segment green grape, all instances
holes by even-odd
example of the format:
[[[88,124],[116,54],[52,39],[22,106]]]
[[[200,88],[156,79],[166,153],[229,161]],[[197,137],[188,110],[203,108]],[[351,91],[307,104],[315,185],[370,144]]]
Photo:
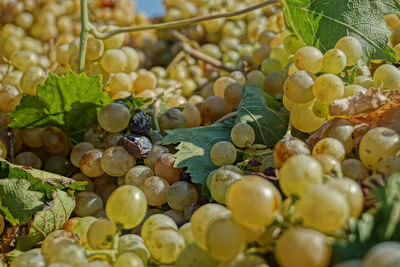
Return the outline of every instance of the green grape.
[[[167,193],[170,186],[169,185],[168,181],[160,177],[156,176],[152,176],[147,178],[146,178],[141,185],[140,188],[143,192],[146,198],[147,202],[148,205],[155,206],[159,206],[167,202]]]
[[[35,66],[30,66],[24,73],[21,78],[20,83],[20,89],[25,93],[31,95],[35,95],[36,93],[36,89],[38,85],[44,83],[47,77],[46,73],[39,67]]]
[[[160,127],[163,132],[166,130],[176,129],[185,128],[187,124],[184,114],[179,109],[173,108],[169,108],[163,115],[160,120]]]
[[[109,92],[109,93],[113,95],[119,92],[124,91],[131,92],[133,87],[133,83],[129,75],[125,73],[117,73],[112,75],[111,76],[108,84]]]
[[[377,164],[375,172],[382,174],[386,177],[390,177],[391,175],[395,173],[400,172],[400,157],[396,156],[391,156],[383,159]]]
[[[174,220],[177,225],[181,225],[185,223],[185,221],[184,212],[179,210],[171,209],[163,213],[167,216]]]
[[[100,162],[104,151],[99,149],[94,149],[90,150],[84,154],[83,154],[82,158],[80,162],[80,169],[83,174],[89,177],[97,177],[101,176],[104,172],[104,171],[101,166],[101,162]]]
[[[370,169],[375,169],[379,161],[380,161],[384,158],[391,156],[395,156],[400,149],[400,138],[398,134],[393,130],[389,128],[383,127],[378,127],[370,130],[362,137],[361,142],[359,148],[359,155],[361,160],[364,165]]]
[[[255,133],[252,127],[246,123],[238,123],[232,128],[231,133],[231,137],[233,144],[237,146],[238,147],[244,147],[249,146],[253,144],[255,139]]]
[[[247,81],[246,80],[246,85],[259,86],[261,89],[263,86],[263,84],[266,77],[265,77],[264,73],[258,70],[252,70],[246,75]]]
[[[329,116],[329,104],[320,102],[321,101],[316,100],[313,105],[312,108],[313,114],[319,118],[325,118]]]
[[[200,103],[204,102],[204,98],[202,96],[198,95],[193,95],[189,97],[188,102],[189,103],[190,103],[194,105],[200,104]]]
[[[128,60],[126,55],[122,50],[116,49],[111,49],[105,51],[100,61],[100,63],[104,70],[110,73],[116,73],[123,72],[128,65]]]
[[[319,162],[311,156],[302,154],[297,154],[299,155],[294,155],[284,162],[279,172],[279,183],[282,190],[284,194],[288,197],[292,195],[302,196],[309,188],[322,182],[323,170]]]
[[[121,255],[127,252],[130,252],[134,253],[140,257],[144,263],[148,263],[147,262],[150,258],[150,253],[143,240],[139,235],[131,234],[127,234],[120,237],[119,236],[118,243],[118,254]]]
[[[88,142],[81,142],[74,146],[71,151],[70,158],[71,162],[74,166],[79,168],[80,167],[80,163],[82,158],[85,153],[93,149],[94,149],[94,145]]]
[[[309,102],[314,99],[313,86],[314,82],[310,74],[305,71],[297,71],[288,77],[285,82],[283,86],[283,91],[285,95],[290,100],[295,103],[305,103]]]
[[[235,162],[237,155],[236,149],[232,143],[224,141],[222,141],[215,143],[212,147],[210,153],[211,160],[215,165],[220,166],[229,165]]]
[[[215,201],[222,204],[225,204],[226,193],[230,185],[236,181],[242,178],[244,174],[240,169],[234,166],[230,165],[225,165],[216,170],[211,179],[209,184],[210,184],[209,188],[212,196]]]
[[[97,194],[93,192],[83,191],[85,192],[81,192],[76,195],[76,205],[74,211],[79,217],[83,217],[92,215],[93,214],[97,211],[103,208],[103,202],[100,196]]]
[[[367,90],[363,87],[359,85],[355,84],[351,85],[349,85],[344,87],[344,92],[342,96],[342,98],[346,98],[357,94],[360,93],[365,93]]]
[[[227,104],[222,97],[216,96],[208,96],[202,105],[202,114],[203,114],[206,121],[214,122],[216,121],[229,112],[229,108]]]
[[[196,105],[188,102],[184,104],[184,108],[182,112],[185,118],[186,122],[186,126],[187,128],[198,127],[201,125],[201,114],[199,110]]]
[[[312,102],[301,104],[297,104],[299,103],[294,104],[290,114],[290,119],[292,122],[294,127],[299,130],[303,132],[309,133],[313,132],[317,130],[321,127],[325,120],[324,118],[320,118],[313,114],[313,106],[315,102],[316,101],[310,101]]]
[[[34,19],[32,15],[28,12],[21,12],[23,13],[19,13],[16,18],[16,24],[21,27],[27,30],[27,29],[31,27],[32,24]]]
[[[279,45],[271,49],[270,56],[270,58],[274,58],[279,60],[282,65],[283,66],[287,65],[291,60],[291,56],[286,50],[283,45]]]
[[[286,51],[290,54],[294,54],[297,50],[304,46],[304,43],[300,40],[298,39],[296,35],[289,35],[283,39],[283,46],[284,46]]]
[[[151,169],[154,170],[155,165],[159,157],[163,154],[168,153],[168,149],[164,147],[159,145],[154,145],[156,146],[153,146],[151,151],[147,157],[144,160],[145,165]]]
[[[322,67],[323,55],[317,48],[309,46],[304,46],[297,50],[294,56],[293,60],[296,66],[299,70],[304,70],[313,74],[321,71]]]
[[[239,83],[243,85],[246,83],[246,78],[244,74],[240,71],[235,71],[231,73],[230,72],[230,77],[237,81]]]
[[[398,267],[400,260],[400,242],[394,241],[386,241],[375,245],[366,253],[362,261],[362,267]]]
[[[238,105],[240,103],[242,96],[243,85],[241,83],[237,82],[233,82],[226,86],[225,90],[224,91],[224,99],[226,102],[230,107],[234,107]]]
[[[190,97],[197,88],[197,85],[194,80],[190,79],[186,79],[182,81],[182,95],[186,97]]]
[[[345,194],[327,185],[314,185],[306,192],[301,197],[297,206],[300,215],[303,220],[303,225],[310,227],[322,232],[332,232],[345,225],[349,216],[350,208]]]
[[[105,138],[103,142],[106,147],[109,148],[107,147],[117,146],[119,141],[122,139],[123,135],[122,135],[118,133],[112,133]]]
[[[361,58],[362,52],[362,46],[360,42],[355,38],[350,36],[346,36],[346,37],[341,38],[336,44],[334,48],[338,49],[342,51],[343,51],[346,56],[347,61],[346,66],[351,66],[357,63],[360,58]]]
[[[188,245],[192,243],[195,242],[194,238],[192,233],[191,222],[189,222],[184,224],[179,228],[179,232],[182,234],[183,238],[184,236],[185,244]]]
[[[55,263],[48,264],[47,267],[71,267],[73,266],[67,263],[59,262],[53,262]],[[90,266],[88,265],[87,265],[85,266]]]
[[[266,74],[268,74],[272,72],[278,72],[282,71],[282,66],[279,60],[278,60],[274,58],[268,58],[264,60],[261,65],[261,70]]]
[[[127,65],[125,69],[125,72],[130,73],[134,71],[138,68],[140,62],[139,61],[139,55],[135,49],[131,47],[125,46],[120,48],[125,54],[127,58]]]
[[[211,256],[208,252],[202,249],[195,243],[192,243],[188,245],[183,249],[174,265],[176,267],[215,267],[218,265],[218,261]]]
[[[1,81],[2,85],[11,85],[15,87],[20,90],[20,81],[23,74],[21,71],[13,70],[15,71],[11,71],[3,76],[3,78]]]
[[[16,66],[20,71],[25,72],[29,67],[34,66],[38,64],[38,55],[35,53],[31,51],[27,50],[20,50],[15,53],[12,57],[12,64]]]
[[[206,236],[208,227],[211,222],[217,218],[225,217],[231,214],[230,210],[223,206],[218,204],[210,203],[204,205],[197,209],[189,221],[192,223],[192,233],[195,241],[198,246],[203,249],[207,251]]]
[[[349,178],[345,178],[334,179],[327,181],[326,185],[342,193],[346,198],[349,205],[349,211],[351,217],[358,218],[361,214],[363,209],[364,201],[363,193],[358,183],[353,180]]]
[[[104,202],[105,204],[111,194],[117,187],[117,185],[113,183],[111,185],[111,183],[109,184],[105,184],[100,187],[97,188],[95,192],[101,197]]]
[[[101,127],[105,130],[111,133],[116,133],[122,131],[128,127],[129,121],[131,117],[130,111],[125,105],[117,103],[113,103],[105,106],[99,111],[98,116],[98,120]]]
[[[15,111],[16,106],[19,105],[22,96],[20,92],[17,88],[12,85],[4,85],[0,87],[0,111],[3,112],[11,112]]]
[[[290,100],[286,95],[283,95],[282,103],[285,108],[289,111],[291,111],[295,103]]]
[[[270,73],[265,77],[262,88],[264,91],[273,96],[278,96],[276,95],[282,94],[285,80],[285,75],[281,72],[277,72],[275,71]]]
[[[374,73],[373,79],[375,87],[377,88],[381,86],[383,90],[395,90],[400,88],[400,70],[396,67],[392,65],[388,64],[384,64],[380,66],[379,66]]]
[[[201,46],[201,51],[205,54],[216,59],[217,59],[221,58],[222,54],[219,47],[217,45],[209,43],[207,43]]]
[[[324,54],[322,62],[322,70],[327,73],[337,74],[341,72],[345,68],[347,61],[346,56],[344,52],[338,49],[334,48],[329,50]]]
[[[361,161],[357,159],[353,159],[349,158],[350,159],[346,159],[341,162],[342,170],[344,176],[356,180],[362,180],[369,176],[369,173],[367,168],[363,165]]]
[[[185,241],[183,237],[180,232],[175,229],[171,228],[158,228],[151,232],[147,238],[144,238],[144,241],[150,252],[153,258],[163,264],[169,264],[174,262],[178,259],[180,252],[184,249],[185,245]]]
[[[23,152],[19,154],[18,155],[15,159],[15,163],[18,165],[25,166],[30,166],[35,169],[40,169],[40,168],[42,164],[41,160],[37,155],[32,152]]]
[[[374,87],[374,81],[370,77],[362,76],[356,76],[354,80],[354,84],[359,85],[367,89],[371,87]]]
[[[332,102],[336,99],[341,98],[344,92],[344,84],[342,80],[337,76],[333,74],[324,74],[320,76],[314,81],[313,90],[313,92],[315,96],[320,102],[325,103],[327,104]]]
[[[325,235],[317,231],[310,229],[299,227],[294,227],[285,231],[278,240],[275,249],[275,257],[281,267],[325,267],[329,266],[331,258],[331,249],[327,242],[327,239]],[[289,258],[288,255],[292,255]]]
[[[153,232],[157,229],[163,228],[164,229],[170,228],[171,229],[178,230],[178,228],[174,220],[171,218],[163,214],[153,214],[155,215],[151,215],[148,219],[146,219],[142,227],[141,231],[141,235],[144,240],[148,239],[152,233]]]
[[[198,194],[195,187],[191,184],[187,182],[182,181],[178,181],[171,185],[167,192],[167,199],[168,205],[172,208],[177,210],[184,211],[186,207],[187,207],[193,203],[197,203]]]
[[[138,93],[148,89],[153,90],[156,88],[157,82],[157,78],[154,73],[153,73],[149,71],[144,71],[146,72],[139,73],[135,81],[134,82],[134,87],[136,92]]]
[[[334,157],[330,155],[326,154],[318,154],[313,157],[318,160],[321,165],[322,168],[325,175],[330,175],[342,177],[342,171],[340,162]]]
[[[136,165],[136,161],[123,147],[119,146],[115,146],[106,149],[103,153],[100,162],[102,168],[106,174],[117,177],[125,175],[128,171]]]
[[[56,155],[48,158],[47,159],[44,165],[46,171],[58,174],[65,176],[69,174],[73,169],[73,167],[70,161],[64,157]]]
[[[225,262],[221,262],[216,266],[219,267],[245,267],[262,266],[267,265],[265,261],[262,257],[257,255],[244,252],[238,254],[235,258],[229,261]]]
[[[224,92],[227,86],[231,84],[236,82],[233,78],[226,76],[225,76],[217,79],[214,83],[214,88],[213,86],[214,94],[217,96],[224,97]]]
[[[220,31],[224,23],[225,19],[224,18],[220,18],[218,19],[211,20],[209,21],[205,21],[201,23],[204,28],[205,29],[207,33],[215,33]]]
[[[260,47],[256,48],[253,52],[252,59],[256,65],[260,65],[270,54],[271,50],[270,46],[266,45],[261,45]],[[235,49],[235,47],[231,47],[231,49]]]
[[[65,239],[55,239],[61,241],[59,242],[53,243],[51,249],[51,253],[49,253],[49,258],[46,259],[48,263],[60,262],[69,264],[74,267],[79,267],[84,265],[88,262],[85,253],[85,249],[82,247],[73,243],[69,240]]]
[[[227,217],[223,217],[217,218],[211,222],[207,225],[206,234],[206,242],[207,250],[211,256],[218,260],[223,261],[227,261],[232,259],[236,256],[245,248],[246,244],[245,232],[233,219],[230,215]]]
[[[108,50],[115,49],[121,47],[124,41],[124,34],[120,33],[122,34],[117,34],[104,40],[103,41],[105,49]],[[102,32],[106,32],[112,30],[118,29],[118,27],[116,26],[111,25],[109,26],[103,26],[99,27],[99,31]]]
[[[294,155],[300,154],[304,154],[308,155],[311,154],[309,149],[307,145],[300,139],[297,138],[290,135],[285,135],[282,139],[277,142],[274,148],[273,161],[277,168],[281,168],[281,167],[285,161]]]
[[[345,120],[335,120],[331,126],[332,127],[329,127],[325,133],[325,136],[335,138],[340,141],[343,145],[345,149],[346,153],[350,153],[352,150],[354,146],[354,138],[353,134],[354,132],[354,128],[350,123]]]
[[[88,229],[93,222],[97,220],[97,218],[92,216],[85,216],[87,217],[80,218],[76,225],[75,226],[73,232],[75,235],[79,236],[79,244],[85,248],[89,248],[89,246],[87,240],[87,233]],[[45,251],[49,249],[45,248],[51,243],[47,242],[46,243],[46,247],[44,246],[45,242],[44,242],[42,246],[42,252],[45,256],[46,258]]]
[[[118,256],[113,266],[114,267],[145,267],[145,265],[140,257],[134,253],[130,252],[126,252]]]
[[[180,95],[170,95],[165,98],[166,106],[169,108],[180,107],[184,106],[187,102],[186,98]],[[146,92],[148,90],[146,90],[142,92]]]
[[[312,155],[315,156],[319,154],[327,154],[332,156],[338,160],[340,162],[344,160],[345,156],[345,149],[342,143],[338,140],[329,136],[318,141],[314,146],[312,151]]]
[[[91,248],[96,250],[101,249],[107,249],[111,248],[113,236],[116,234],[117,230],[114,224],[112,224],[109,220],[101,218],[93,222],[89,227],[87,231],[87,241],[89,245]]]
[[[153,170],[149,168],[149,167],[141,165],[139,165],[132,168],[126,173],[124,178],[125,184],[140,187],[144,180],[149,177],[154,176]]]
[[[147,207],[147,203],[146,198],[142,191],[138,188],[134,186],[129,185],[125,185],[117,188],[111,195],[106,204],[106,213],[108,218],[112,223],[117,224],[121,224],[124,229],[130,229],[140,224],[144,217],[146,213]]]
[[[44,267],[46,266],[46,262],[42,254],[41,255],[39,250],[39,252],[33,251],[28,251],[14,258],[11,262],[10,267],[28,267],[32,266],[39,267]]]
[[[362,267],[362,263],[360,259],[353,259],[351,260],[341,261],[341,262],[334,265],[332,266],[335,267]]]
[[[269,225],[273,220],[275,215],[279,212],[282,200],[280,194],[275,187],[275,186],[266,180],[258,176],[244,176],[243,178],[237,181],[230,186],[226,194],[226,203],[231,212],[235,221],[244,226],[252,229]],[[252,204],[257,203],[257,206]]]
[[[102,41],[93,37],[94,36],[89,36],[87,40],[86,54],[86,58],[89,60],[93,61],[98,59],[103,55],[104,51],[104,45]]]

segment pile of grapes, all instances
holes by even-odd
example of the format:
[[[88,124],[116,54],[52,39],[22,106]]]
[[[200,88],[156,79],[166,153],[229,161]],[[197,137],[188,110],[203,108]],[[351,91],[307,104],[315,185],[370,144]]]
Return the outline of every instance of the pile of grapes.
[[[82,131],[83,141],[73,138],[59,127],[11,128],[12,114],[26,95],[34,96],[52,72],[59,76],[79,71],[81,19],[79,0],[7,0],[0,3],[0,158],[27,168],[39,169],[86,183],[85,190],[75,193],[75,208],[62,227],[43,236],[43,241],[30,250],[16,253],[16,236],[10,235],[16,227],[8,220],[0,198],[0,259],[10,267],[133,267],[156,266],[195,267],[322,267],[326,266],[377,267],[400,266],[400,240],[372,243],[363,254],[342,262],[334,252],[334,243],[348,239],[355,220],[374,215],[378,209],[374,189],[385,184],[400,168],[400,135],[389,127],[360,126],[344,117],[331,117],[329,107],[337,100],[367,94],[370,87],[379,88],[383,91],[400,89],[400,69],[388,62],[374,61],[371,68],[362,58],[364,48],[357,38],[344,35],[333,48],[323,53],[317,48],[305,45],[286,25],[281,2],[229,18],[220,18],[178,28],[117,34],[101,41],[90,33],[87,42],[84,72],[89,77],[100,75],[103,89],[114,101],[98,109],[97,123]],[[214,170],[204,174],[204,184],[194,183],[187,167],[177,168],[177,145],[164,145],[162,138],[177,129],[192,128],[192,138],[196,139],[196,127],[207,127],[235,118],[245,86],[259,87],[282,106],[278,112],[291,116],[288,131],[273,147],[255,142],[258,131],[246,122],[236,123],[230,131],[229,141],[215,139],[207,156],[215,166]],[[144,15],[134,12],[135,2],[124,0],[88,0],[89,19],[100,33],[124,27],[147,25],[240,10],[260,2],[255,0],[164,0],[166,11],[164,17],[150,20]],[[400,59],[400,18],[396,15],[387,15],[385,19],[391,29],[390,44]],[[130,98],[138,100],[138,105],[133,108],[125,101]]]

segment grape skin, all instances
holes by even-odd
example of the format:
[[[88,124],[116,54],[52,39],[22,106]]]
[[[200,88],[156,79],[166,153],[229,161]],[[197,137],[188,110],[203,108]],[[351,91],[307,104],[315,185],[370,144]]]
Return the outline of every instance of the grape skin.
[[[332,156],[338,160],[340,162],[344,160],[345,156],[345,149],[342,143],[338,140],[334,138],[330,137],[326,137],[317,142],[314,146],[312,151],[312,155],[315,156],[319,154],[327,154]]]
[[[304,46],[296,51],[296,52],[293,59],[296,66],[299,70],[303,70],[307,71],[311,73],[315,73],[319,72],[322,68],[322,66],[323,54],[316,48],[309,46]]]
[[[221,141],[212,146],[210,153],[211,160],[215,165],[220,166],[229,165],[235,162],[237,155],[236,149],[231,142]]]
[[[324,54],[323,58],[322,67],[323,71],[328,73],[337,74],[341,72],[345,67],[347,62],[347,60],[346,56],[344,52],[338,49],[330,49]]]
[[[316,116],[313,112],[313,106],[315,102],[316,101],[312,101],[312,102],[301,104],[294,104],[290,114],[290,118],[295,128],[303,132],[309,133],[313,132],[317,130],[321,127],[325,120],[324,118],[320,118]]]
[[[253,144],[255,139],[255,133],[252,127],[249,125],[245,123],[238,123],[232,128],[231,133],[231,137],[233,144],[240,148],[243,147],[248,146]]]
[[[212,196],[214,200],[221,204],[225,204],[226,198],[226,193],[230,185],[236,181],[236,180],[241,179],[244,174],[240,169],[234,166],[230,165],[226,165],[219,168],[212,176],[209,184],[209,188]]]
[[[342,38],[335,44],[335,48],[340,50],[343,51],[346,56],[347,61],[346,66],[351,66],[357,63],[360,58],[361,58],[362,52],[362,46],[360,42],[356,38],[349,36],[347,36]]]
[[[332,102],[336,99],[341,98],[344,92],[344,85],[342,80],[337,76],[333,74],[324,74],[320,76],[314,81],[313,90],[313,92],[315,96],[320,102],[325,103],[327,104]]]
[[[376,69],[376,70],[373,77],[374,84],[376,88],[382,87],[383,90],[395,90],[400,88],[400,70],[394,66],[389,64],[385,64],[380,66]]]
[[[305,71],[297,71],[291,75],[287,78],[284,84],[283,89],[285,96],[289,98],[292,102],[297,103],[306,103],[314,99],[313,86],[314,82],[311,76]]]
[[[400,243],[393,241],[387,241],[378,244],[372,247],[367,253],[364,257],[362,262],[362,266],[369,267],[381,267],[398,266],[400,259]]]

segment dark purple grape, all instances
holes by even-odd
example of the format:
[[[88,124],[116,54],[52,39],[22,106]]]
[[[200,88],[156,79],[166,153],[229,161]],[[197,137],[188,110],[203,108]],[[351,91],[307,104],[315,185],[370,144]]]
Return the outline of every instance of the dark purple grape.
[[[139,111],[131,117],[129,124],[129,131],[134,134],[139,135],[147,135],[149,132],[151,128],[151,121],[150,116],[146,114],[141,111]]]
[[[118,145],[123,146],[126,151],[136,159],[144,158],[151,152],[152,148],[152,144],[149,139],[143,136],[138,135],[134,134],[128,134],[119,140]]]

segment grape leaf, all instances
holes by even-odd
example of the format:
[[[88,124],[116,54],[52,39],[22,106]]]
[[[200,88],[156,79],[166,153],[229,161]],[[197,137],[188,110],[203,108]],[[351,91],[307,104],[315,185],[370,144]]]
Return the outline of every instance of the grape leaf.
[[[48,126],[57,126],[63,129],[75,139],[79,141],[83,140],[83,131],[93,124],[97,122],[97,113],[101,107],[112,102],[112,100],[107,93],[102,90],[101,80],[101,76],[88,77],[84,74],[76,74],[70,71],[64,76],[57,76],[51,73],[44,84],[38,86],[36,96],[24,95],[16,110],[9,116],[15,120],[9,126],[13,128],[22,128],[27,129]]]
[[[285,16],[287,23],[304,43],[311,46],[315,46],[324,52],[334,47],[337,41],[341,38],[349,35],[358,39],[361,43],[363,47],[363,52],[362,59],[368,63],[370,59],[381,59],[395,63],[397,62],[394,50],[387,45],[388,41],[387,37],[391,32],[382,16],[400,12],[400,3],[396,0],[348,0],[336,1],[314,0],[283,0]]]
[[[47,235],[56,230],[60,229],[63,225],[68,219],[72,212],[75,206],[75,199],[69,195],[65,192],[58,190],[53,193],[53,200],[47,204],[44,208],[35,214],[32,222],[30,223],[29,228],[27,235],[22,236],[17,239],[17,250],[25,251],[31,248],[36,245],[44,239]]]
[[[272,147],[277,142],[285,135],[288,124],[288,116],[276,111],[280,108],[280,104],[274,100],[271,96],[267,94],[258,87],[250,86],[245,86],[243,89],[243,94],[241,102],[238,108],[238,115],[236,119],[236,123],[247,123],[252,126],[256,134],[255,143],[265,144]]]

